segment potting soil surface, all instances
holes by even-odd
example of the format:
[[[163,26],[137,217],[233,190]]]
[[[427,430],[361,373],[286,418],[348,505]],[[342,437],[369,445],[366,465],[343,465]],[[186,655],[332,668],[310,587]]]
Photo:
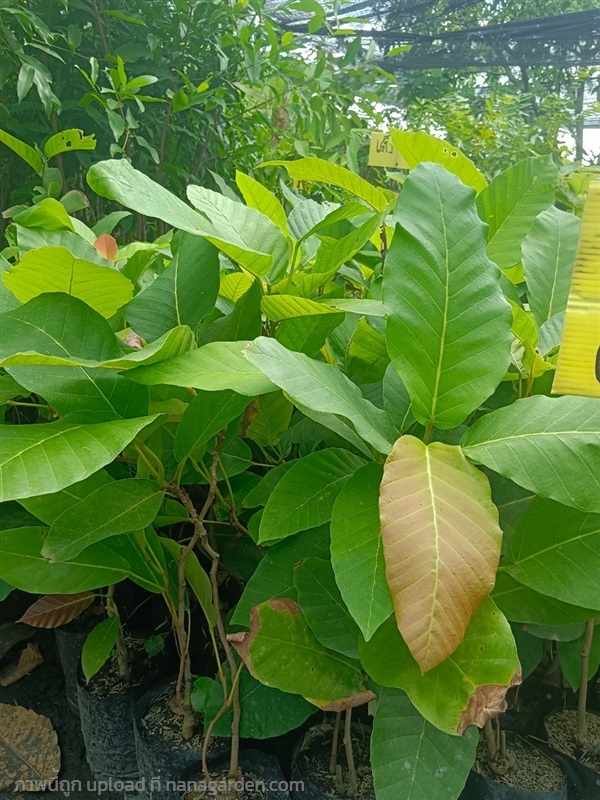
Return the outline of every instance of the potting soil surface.
[[[541,792],[559,789],[564,785],[565,779],[557,764],[538,750],[521,742],[517,742],[509,744],[509,751],[514,756],[512,760],[513,764],[507,772],[501,775],[493,771],[489,765],[487,749],[482,742],[479,746],[477,752],[477,768],[480,773],[500,783],[530,791]]]
[[[577,712],[573,710],[565,710],[548,716],[545,722],[550,744],[558,751],[574,757],[586,766],[600,773],[600,714],[586,714],[589,747],[579,749],[577,742]]]

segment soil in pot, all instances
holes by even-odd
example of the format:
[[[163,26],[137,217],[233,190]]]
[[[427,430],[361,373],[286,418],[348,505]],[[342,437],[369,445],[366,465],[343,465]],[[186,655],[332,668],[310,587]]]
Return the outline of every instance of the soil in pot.
[[[274,755],[251,749],[239,751],[239,776],[236,780],[228,778],[229,754],[221,754],[212,763],[211,778],[215,790],[207,795],[216,800],[289,800],[289,792],[278,760]],[[202,776],[198,777],[198,767],[186,772],[185,779],[196,783],[195,790],[186,792],[183,796],[183,800],[195,800],[205,796]]]
[[[140,777],[146,781],[147,793],[150,800],[179,800],[181,792],[177,790],[177,782],[182,781],[185,773],[192,769],[201,770],[201,754],[203,742],[203,718],[198,714],[197,731],[191,739],[184,739],[181,734],[182,716],[172,710],[171,701],[175,693],[175,681],[155,687],[137,702],[135,710],[135,736]],[[217,737],[213,737],[209,745],[207,755],[207,764],[211,765],[216,757],[229,750],[229,740]]]
[[[567,796],[566,780],[562,770],[552,759],[522,739],[510,739],[508,745],[508,758],[503,772],[499,773],[492,765],[485,742],[481,742],[477,749],[477,759],[461,798],[465,800],[538,800],[566,800]]]
[[[131,637],[126,640],[133,676],[127,681],[119,674],[116,650],[95,676],[86,684],[80,671],[77,691],[82,731],[85,743],[87,760],[96,780],[134,780],[138,774],[137,758],[134,731],[132,691],[139,690],[147,680],[151,680],[156,669],[144,649],[144,639]]]
[[[549,743],[554,749],[575,759],[588,768],[600,773],[600,714],[587,712],[588,745],[586,747],[579,745],[577,737],[577,711],[573,709],[567,709],[553,713],[546,718],[544,724]]]
[[[334,722],[329,720],[319,725],[311,727],[306,733],[292,764],[292,780],[304,782],[304,791],[293,790],[293,797],[309,800],[320,800],[320,798],[345,798],[350,796],[348,789],[348,772],[345,748],[343,742],[343,720],[339,728],[337,755],[338,775],[332,773],[330,768]],[[375,800],[375,795],[370,760],[370,728],[359,723],[352,723],[352,745],[358,782],[357,791],[351,796],[356,800]],[[341,785],[339,777],[340,768],[342,778]]]

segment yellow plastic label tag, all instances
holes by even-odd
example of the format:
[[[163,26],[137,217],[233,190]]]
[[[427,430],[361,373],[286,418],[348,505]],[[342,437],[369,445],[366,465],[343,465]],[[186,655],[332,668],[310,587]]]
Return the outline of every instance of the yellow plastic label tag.
[[[591,397],[600,397],[600,180],[590,184],[582,221],[580,238],[565,318],[561,347],[552,391],[556,394],[580,395]]]
[[[370,140],[370,144],[368,166],[380,166],[394,168],[409,169],[408,165],[404,159],[393,145],[389,134],[382,132],[372,132]]]

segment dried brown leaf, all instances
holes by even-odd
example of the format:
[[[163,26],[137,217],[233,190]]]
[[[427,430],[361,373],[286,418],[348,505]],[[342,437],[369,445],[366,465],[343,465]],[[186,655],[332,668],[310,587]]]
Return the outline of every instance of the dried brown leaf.
[[[61,755],[57,735],[48,718],[20,706],[0,704],[0,791],[27,789],[29,781],[38,782],[51,781],[57,776],[61,765]]]
[[[19,652],[16,658],[4,666],[0,672],[0,686],[6,687],[16,682],[42,664],[44,660],[38,647],[35,643],[29,643],[24,649]]]
[[[29,607],[18,621],[38,628],[55,628],[66,624],[76,618],[92,604],[95,595],[88,591],[79,593],[68,595],[63,594],[51,595],[45,595]]]

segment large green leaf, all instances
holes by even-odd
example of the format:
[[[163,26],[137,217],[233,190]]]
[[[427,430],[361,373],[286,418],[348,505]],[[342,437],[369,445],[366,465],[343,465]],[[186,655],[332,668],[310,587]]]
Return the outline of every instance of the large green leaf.
[[[335,448],[331,448],[314,452],[297,461],[276,485],[265,507],[259,530],[259,543],[281,539],[301,531],[316,527],[330,520],[333,504],[342,487],[354,472],[364,464],[364,460],[346,450]]]
[[[4,283],[21,302],[26,302],[44,293],[64,292],[80,299],[103,316],[109,318],[119,309],[131,300],[133,293],[133,284],[124,275],[109,267],[102,267],[75,257],[64,247],[45,247],[25,253],[20,262],[2,276]]]
[[[462,737],[451,736],[439,730],[428,722],[415,708],[403,690],[382,687],[377,693],[378,699],[371,740],[371,762],[377,800],[456,800],[463,788],[474,760],[479,736],[474,727],[469,728]]]
[[[462,445],[467,456],[477,463],[481,463],[537,494],[586,511],[600,512],[600,401],[596,399],[571,396],[556,398],[535,396],[518,400],[508,407],[499,409],[478,420],[463,436]]]
[[[53,523],[41,553],[52,562],[71,560],[92,544],[122,533],[143,529],[150,525],[156,516],[163,500],[163,493],[155,482],[142,479],[131,478],[108,483],[102,486],[62,513]]]
[[[229,389],[250,397],[275,391],[278,387],[264,375],[263,371],[249,361],[245,356],[250,343],[245,341],[212,342],[198,349],[151,366],[143,366],[131,371],[128,377],[140,383],[148,385],[158,385],[162,384],[194,388],[209,391],[216,391]]]
[[[363,200],[376,210],[382,212],[387,206],[389,201],[385,194],[357,175],[338,165],[320,158],[309,157],[293,161],[274,161],[263,164],[262,166],[283,166],[293,180],[321,182],[339,187]]]
[[[99,488],[114,480],[106,470],[98,470],[83,480],[73,484],[55,493],[38,495],[20,499],[19,503],[32,514],[46,524],[51,526],[62,513]]]
[[[409,649],[423,671],[430,670],[452,654],[462,641],[473,615],[483,599],[493,587],[500,554],[502,534],[487,478],[468,462],[458,447],[437,442],[427,445],[415,437],[403,436],[396,443],[385,464],[379,500],[382,539],[386,565],[387,582],[393,599],[398,627]]]
[[[299,694],[317,704],[322,704],[343,699],[356,693],[362,689],[362,675],[359,663],[343,655],[327,649],[318,641],[308,626],[300,608],[293,601],[280,599],[266,602],[252,609],[251,628],[250,633],[234,634],[234,642],[253,675],[264,684],[295,694]]]
[[[23,159],[28,164],[32,167],[37,174],[41,176],[43,169],[43,162],[41,157],[35,149],[0,128],[0,142],[7,146]]]
[[[573,690],[578,693],[581,683],[581,675],[582,671],[581,656],[584,646],[585,633],[583,637],[570,641],[558,641],[557,647],[562,673]],[[593,635],[588,661],[588,680],[591,681],[597,672],[600,665],[600,629],[596,623]]]
[[[445,169],[454,174],[466,185],[474,188],[477,192],[481,192],[487,185],[487,181],[484,175],[475,167],[474,163],[455,147],[448,142],[422,131],[415,132],[392,129],[391,134],[392,143],[402,156],[411,169],[423,162],[433,162],[442,165]]]
[[[84,676],[88,682],[100,669],[108,659],[115,645],[120,632],[120,622],[118,617],[114,616],[104,620],[94,627],[87,637],[81,652],[81,663]]]
[[[140,171],[134,169],[126,159],[103,161],[93,165],[87,174],[87,181],[91,189],[100,196],[118,202],[122,205],[144,215],[162,220],[172,227],[200,236],[204,236],[212,232],[212,227],[205,218],[191,208],[184,202]]]
[[[362,663],[371,677],[381,685],[405,690],[414,705],[427,720],[443,732],[462,735],[472,723],[481,727],[486,720],[506,709],[504,696],[509,686],[520,682],[519,665],[516,648],[509,624],[490,599],[486,598],[474,614],[463,641],[450,657],[434,668],[423,674],[396,628],[395,621],[391,619],[382,625],[368,643],[358,641]]]
[[[254,573],[246,585],[232,617],[232,624],[247,627],[250,623],[250,612],[253,607],[273,598],[285,598],[297,601],[297,594],[294,582],[294,568],[302,559],[312,557],[327,558],[329,550],[329,532],[326,525],[319,528],[306,531],[287,539],[268,548]]]
[[[204,452],[204,448],[210,439],[229,424],[232,420],[241,415],[248,403],[249,398],[229,390],[210,392],[202,391],[197,394],[189,405],[184,413],[176,431],[174,443],[174,455],[180,461],[191,457],[198,461]]]
[[[44,155],[49,159],[59,154],[72,151],[79,151],[84,150],[88,151],[96,149],[96,140],[94,134],[88,135],[84,135],[82,130],[78,129],[68,129],[59,132],[50,137],[46,142],[44,146]]]
[[[241,709],[240,734],[241,738],[267,739],[284,734],[299,727],[316,709],[299,695],[286,692],[264,685],[255,679],[245,668],[240,676],[239,693]],[[224,703],[222,683],[217,679],[213,683],[206,707],[202,709],[205,721],[205,731],[208,724],[220,710]],[[219,719],[212,731],[215,736],[231,737],[233,710],[229,708]],[[229,672],[227,667],[225,671],[229,681]]]
[[[40,554],[47,534],[45,529],[38,526],[13,529],[0,532],[0,577],[11,585],[30,593],[51,594],[72,594],[98,588],[119,582],[127,576],[129,569],[128,563],[122,558],[103,544],[95,544],[85,550],[71,562],[52,564]]]
[[[499,608],[511,622],[551,626],[576,624],[596,616],[600,616],[600,610],[588,609],[562,602],[553,597],[541,594],[513,578],[506,572],[502,571],[502,564],[491,597]],[[600,600],[596,600],[596,605],[600,606]]]
[[[393,612],[392,599],[387,585],[379,516],[379,488],[383,472],[381,465],[373,462],[362,467],[352,475],[339,494],[332,509],[331,530],[331,558],[336,581],[344,601],[366,640],[370,639],[377,629]]]
[[[217,249],[206,240],[189,234],[182,234],[179,243],[179,247],[167,269],[147,288],[133,299],[124,310],[125,317],[134,330],[145,339],[154,340],[178,325],[186,325],[193,329],[199,325],[205,315],[214,308],[219,286],[219,262]]]
[[[412,405],[410,396],[403,382],[393,364],[388,364],[383,379],[383,406],[399,433],[404,433],[415,421],[412,411]]]
[[[236,183],[241,192],[248,207],[259,211],[277,225],[284,234],[287,235],[287,219],[285,211],[281,203],[275,195],[264,186],[253,178],[236,170]]]
[[[498,268],[486,257],[486,228],[477,216],[474,192],[439,165],[426,163],[416,167],[405,182],[394,213],[398,224],[386,262],[383,289],[388,315],[386,334],[389,353],[412,399],[412,411],[419,422],[443,428],[456,427],[493,392],[509,366],[511,312],[500,287]]]
[[[228,257],[256,276],[263,276],[272,271],[275,280],[281,278],[287,266],[290,252],[289,239],[285,237],[280,228],[261,212],[237,202],[223,195],[196,185],[191,185],[186,192],[190,201],[209,221],[212,229],[207,238],[223,251]]]
[[[348,344],[346,359],[346,366],[348,374],[359,384],[380,383],[383,379],[390,360],[387,350],[385,337],[368,324],[363,317],[359,322]]]
[[[357,386],[341,373],[337,367],[313,360],[301,353],[291,352],[274,340],[260,337],[247,348],[246,355],[247,359],[288,395],[293,402],[318,412],[338,415],[350,421],[359,435],[381,453],[389,453],[394,435],[393,427],[386,413],[365,399]]]
[[[330,306],[308,299],[291,295],[265,295],[262,299],[261,308],[266,317],[276,322],[308,316],[327,314],[336,314],[341,317],[341,312]]]
[[[518,581],[541,593],[570,604],[590,608],[600,605],[599,579],[600,573],[600,513],[586,513],[543,498],[536,498],[520,520],[514,533],[508,540],[505,568]]]
[[[316,638],[326,647],[354,658],[358,658],[358,640],[359,630],[343,602],[329,559],[315,558],[307,558],[294,567],[294,582],[298,596],[298,602],[309,626]]]
[[[478,198],[479,213],[489,226],[488,256],[503,269],[508,269],[520,261],[522,243],[538,214],[553,204],[555,192],[558,181],[558,170],[551,156],[525,158],[502,172],[482,191]]]
[[[210,342],[250,340],[260,335],[262,329],[261,306],[262,292],[260,282],[256,279],[237,301],[231,312],[212,321],[207,321],[197,332],[196,338],[199,345],[203,345]]]
[[[301,317],[285,320],[279,323],[274,337],[289,350],[301,352],[310,357],[314,357],[324,345],[329,335],[343,322],[344,316],[340,314],[328,314],[324,315]]]
[[[3,432],[3,446],[0,461],[0,501],[22,498],[55,492],[81,480],[112,461],[135,437],[140,431],[156,419],[157,415],[127,420],[119,420],[93,424],[81,424],[59,421],[47,424],[6,426]]]
[[[279,391],[260,396],[255,399],[251,412],[251,422],[246,431],[246,436],[254,441],[262,447],[272,446],[278,443],[280,434],[288,428],[294,407],[285,396],[283,392]]]
[[[64,206],[59,201],[52,198],[45,198],[38,203],[20,212],[13,217],[14,224],[28,228],[40,228],[46,231],[63,230],[65,229],[73,231],[73,224]]]
[[[559,210],[553,206],[539,214],[522,243],[522,261],[527,285],[529,306],[536,321],[539,326],[555,315],[565,311],[570,288],[581,226],[581,220],[574,215]]]

